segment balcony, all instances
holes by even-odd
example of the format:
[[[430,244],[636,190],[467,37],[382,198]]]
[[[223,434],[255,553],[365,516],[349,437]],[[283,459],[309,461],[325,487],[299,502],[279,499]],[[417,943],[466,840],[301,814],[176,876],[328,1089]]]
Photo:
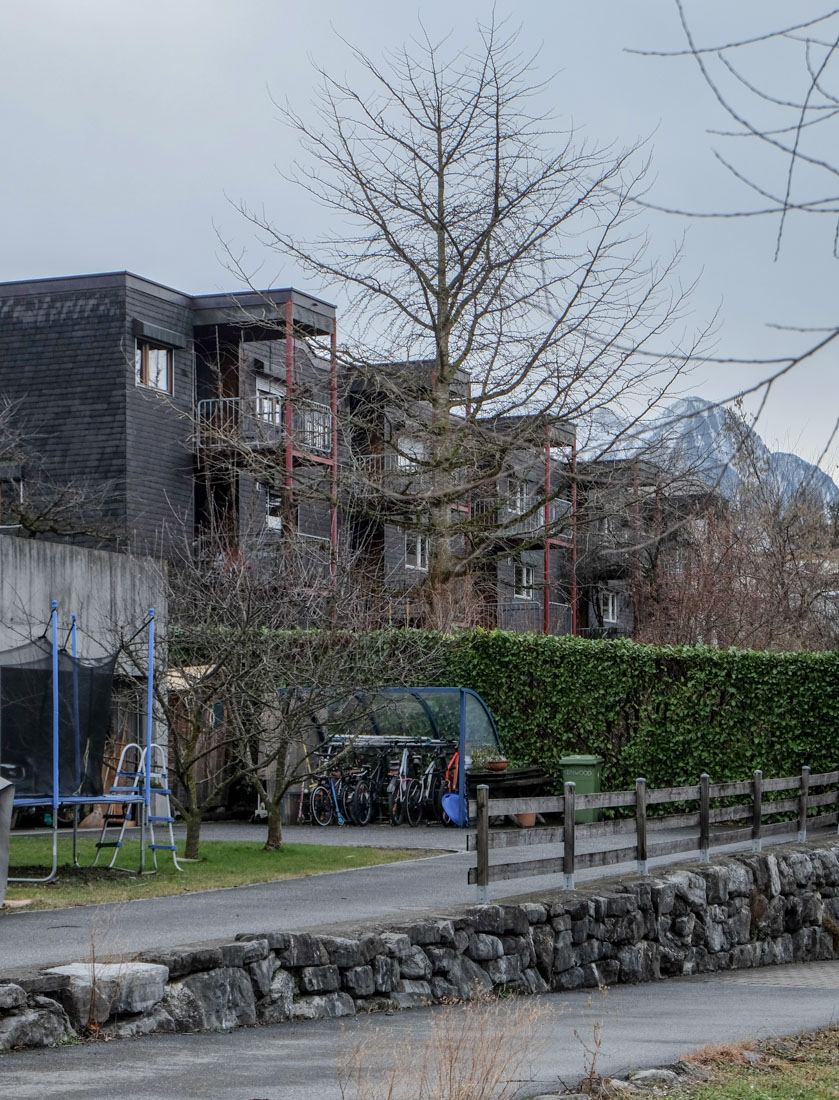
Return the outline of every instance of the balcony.
[[[514,600],[485,604],[481,609],[479,625],[514,632],[544,633],[544,605],[539,597],[532,600]],[[570,604],[551,601],[549,605],[549,633],[553,635],[563,635],[570,634],[572,629]]]
[[[262,394],[249,398],[218,398],[199,401],[197,411],[198,449],[214,451],[232,451],[244,447],[250,450],[280,448],[286,441],[285,420],[285,400],[279,395]],[[314,454],[329,455],[332,448],[332,415],[329,406],[310,401],[295,401],[292,409],[293,443],[296,449]]]
[[[489,500],[476,501],[473,506],[473,514],[477,520],[484,519],[487,525],[496,526],[499,537],[517,537],[539,535],[545,532],[545,503],[536,495],[517,500],[515,505]],[[548,502],[550,538],[570,539],[572,531],[572,506],[569,500],[555,499]]]

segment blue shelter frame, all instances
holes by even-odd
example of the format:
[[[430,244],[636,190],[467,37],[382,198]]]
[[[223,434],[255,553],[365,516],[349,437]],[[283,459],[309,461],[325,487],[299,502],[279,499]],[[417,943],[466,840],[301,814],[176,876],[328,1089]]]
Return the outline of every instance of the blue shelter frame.
[[[43,807],[52,809],[52,865],[48,874],[41,878],[8,878],[10,882],[47,883],[56,876],[58,865],[58,820],[60,807],[73,807],[73,862],[78,866],[78,806],[98,801],[110,804],[135,805],[140,809],[141,847],[141,873],[145,868],[145,831],[150,809],[151,794],[150,769],[146,767],[143,788],[139,792],[122,794],[111,792],[98,795],[61,790],[61,712],[59,658],[62,651],[58,639],[58,601],[52,600],[50,622],[51,646],[51,708],[52,712],[51,769],[51,782],[47,791],[33,795],[16,795],[13,799],[13,808]],[[77,616],[72,614],[70,631],[72,664],[72,700],[73,774],[78,785],[82,775],[82,738],[79,683],[79,662],[77,646]],[[150,760],[153,734],[153,702],[155,627],[154,608],[148,610],[147,620],[140,629],[148,628],[148,649],[145,727],[145,747]]]

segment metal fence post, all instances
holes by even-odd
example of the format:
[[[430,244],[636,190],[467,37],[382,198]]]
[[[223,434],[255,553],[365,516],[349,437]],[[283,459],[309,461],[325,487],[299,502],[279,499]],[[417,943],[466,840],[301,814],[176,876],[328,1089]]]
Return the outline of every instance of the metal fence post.
[[[476,795],[477,801],[477,891],[479,904],[486,904],[489,899],[488,887],[489,883],[488,829],[489,825],[488,802],[488,785],[482,784],[477,787]]]
[[[565,887],[572,890],[575,886],[575,795],[576,783],[567,781],[564,786],[564,842],[563,867],[565,878]]]
[[[710,778],[707,773],[703,773],[700,778],[700,861],[707,864],[710,859],[710,803],[709,786]]]
[[[637,778],[636,783],[636,849],[637,873],[641,875],[648,875],[647,844],[647,788],[645,778]]]
[[[762,810],[762,786],[763,774],[761,770],[755,770],[753,774],[753,809],[752,832],[752,850],[756,852],[760,852],[762,848],[762,840],[761,836],[763,811]]]
[[[801,773],[799,801],[798,836],[798,842],[802,843],[806,842],[807,836],[807,819],[809,786],[811,769],[807,766],[803,766]]]

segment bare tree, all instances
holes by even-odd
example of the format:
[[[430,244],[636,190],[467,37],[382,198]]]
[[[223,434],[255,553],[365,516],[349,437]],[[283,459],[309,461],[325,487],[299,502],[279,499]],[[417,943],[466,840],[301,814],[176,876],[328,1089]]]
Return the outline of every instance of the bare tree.
[[[524,511],[503,508],[546,448],[554,461],[569,444],[568,422],[584,425],[606,406],[623,406],[635,422],[671,387],[691,355],[673,331],[685,294],[672,282],[673,262],[657,268],[647,256],[645,240],[631,225],[645,172],[636,148],[618,151],[593,147],[534,111],[533,60],[519,56],[514,38],[493,24],[480,28],[473,48],[458,52],[425,36],[381,62],[351,47],[358,74],[353,84],[323,70],[315,120],[286,111],[308,158],[292,176],[333,218],[323,238],[306,242],[243,204],[239,207],[278,253],[293,256],[316,280],[349,290],[349,326],[338,351],[347,376],[352,422],[347,436],[359,512],[398,523],[425,541],[428,563],[423,594],[435,623],[449,622],[453,584],[509,552],[508,528],[536,515],[540,527],[559,530],[566,519],[550,513],[550,502],[567,496],[574,463],[566,449],[565,478],[527,495]],[[670,338],[675,356],[648,351],[649,342]]]
[[[653,530],[639,562],[644,613],[637,632],[639,640],[667,644],[708,644],[776,650],[833,648],[838,638],[836,594],[839,569],[834,546],[834,524],[822,498],[808,485],[782,485],[753,445],[754,436],[741,414],[730,412],[727,427],[735,438],[738,482],[733,492],[708,491],[667,500],[665,513],[659,516],[659,537]]]

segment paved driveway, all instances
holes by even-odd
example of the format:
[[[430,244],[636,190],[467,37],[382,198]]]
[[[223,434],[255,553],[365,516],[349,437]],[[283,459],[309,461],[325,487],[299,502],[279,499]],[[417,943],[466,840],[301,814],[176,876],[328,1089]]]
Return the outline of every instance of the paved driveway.
[[[0,1055],[0,1095],[16,1100],[40,1100],[49,1095],[68,1100],[87,1100],[98,1095],[121,1095],[136,1100],[254,1100],[341,1100],[337,1069],[363,1047],[365,1064],[387,1072],[397,1059],[404,1064],[406,1048],[426,1045],[435,1021],[446,1020],[445,1012],[484,1011],[455,1005],[454,1009],[415,1010],[395,1015],[287,1024],[216,1034],[166,1036]],[[533,1027],[533,1050],[518,1079],[528,1095],[554,1089],[560,1080],[575,1083],[584,1071],[585,1055],[578,1037],[590,1042],[596,1022],[603,1026],[598,1068],[605,1075],[632,1068],[664,1064],[708,1042],[731,1042],[753,1036],[780,1035],[835,1023],[839,1009],[839,962],[826,962],[669,980],[640,986],[616,986],[605,994],[584,992],[524,999],[523,1008],[539,1003],[543,1013]],[[410,1090],[398,1100],[414,1100]]]

